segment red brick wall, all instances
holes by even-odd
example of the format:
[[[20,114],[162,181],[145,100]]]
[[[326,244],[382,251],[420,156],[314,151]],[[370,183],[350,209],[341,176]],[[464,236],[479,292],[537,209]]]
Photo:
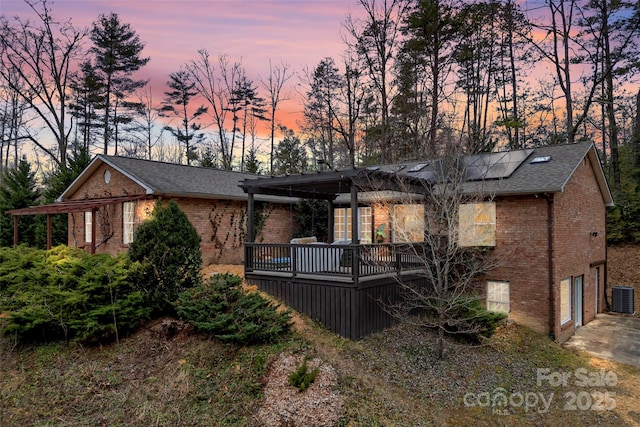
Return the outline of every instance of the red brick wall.
[[[69,197],[72,200],[79,200],[89,198],[96,198],[115,197],[131,195],[145,195],[145,189],[124,175],[104,163],[96,171],[76,192]],[[96,236],[93,236],[96,243],[96,252],[114,255],[120,252],[126,251],[128,246],[123,244],[122,229],[122,204],[117,204],[100,208],[96,213]],[[77,213],[68,215],[69,227],[68,244],[72,246],[83,247],[89,250],[90,244],[85,243],[85,222],[84,213]],[[153,201],[149,200],[136,202],[136,223],[140,222],[146,218],[153,208]],[[104,175],[107,170],[111,173],[109,183],[105,182]]]
[[[514,197],[496,200],[496,245],[494,251],[498,266],[487,275],[487,280],[505,281],[509,282],[510,300],[510,319],[543,333],[548,332],[548,308],[549,294],[547,220],[547,203],[544,198],[531,196],[529,197]]]
[[[606,259],[606,243],[605,239],[606,213],[603,199],[596,182],[593,169],[588,160],[580,164],[563,191],[552,195],[553,237],[553,283],[554,317],[553,326],[549,323],[551,297],[549,288],[548,235],[547,225],[548,209],[547,201],[544,196],[512,197],[496,200],[496,246],[494,252],[501,264],[487,276],[488,280],[508,281],[510,285],[510,318],[543,333],[553,332],[555,339],[562,342],[569,338],[574,332],[575,309],[572,297],[572,319],[564,325],[560,325],[560,280],[583,275],[583,325],[595,317],[595,266]],[[599,308],[603,305],[604,267],[600,264],[599,275]],[[592,237],[591,232],[596,232],[598,236]]]
[[[201,245],[203,264],[207,265],[215,263],[226,264],[243,264],[243,245],[247,224],[247,204],[243,201],[212,200],[202,199],[187,199],[176,199],[180,206],[196,229],[202,240]],[[127,177],[107,165],[102,165],[70,198],[74,200],[87,198],[145,194],[145,190]],[[114,254],[128,250],[128,245],[123,244],[122,203],[101,208],[96,213],[96,252]],[[291,239],[289,206],[265,204],[261,212],[266,218],[264,228],[260,230],[256,241],[263,241],[284,243]],[[85,244],[85,221],[83,213],[69,214],[69,245],[88,248],[90,244]],[[136,212],[135,221],[137,225],[148,217],[153,209],[156,200],[136,201]],[[110,184],[104,182],[104,173],[107,169],[111,172]]]
[[[569,338],[574,332],[575,309],[572,296],[572,319],[564,325],[560,325],[560,283],[561,279],[583,276],[583,325],[595,318],[595,271],[595,266],[589,266],[606,260],[606,209],[600,192],[596,184],[594,172],[590,162],[586,160],[580,164],[562,193],[557,193],[554,197],[554,247],[555,251],[554,282],[557,297],[555,307],[556,311],[555,334],[557,340],[561,342]],[[604,274],[604,267],[600,266],[599,293],[603,296]],[[591,233],[598,233],[595,237]]]

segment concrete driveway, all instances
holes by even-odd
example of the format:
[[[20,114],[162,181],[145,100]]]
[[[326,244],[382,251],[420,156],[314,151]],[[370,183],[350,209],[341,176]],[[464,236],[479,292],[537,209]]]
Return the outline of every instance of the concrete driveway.
[[[563,345],[569,348],[574,348],[585,351],[596,357],[615,361],[631,365],[640,366],[640,318],[605,314],[598,314],[594,320],[578,329],[572,338]]]

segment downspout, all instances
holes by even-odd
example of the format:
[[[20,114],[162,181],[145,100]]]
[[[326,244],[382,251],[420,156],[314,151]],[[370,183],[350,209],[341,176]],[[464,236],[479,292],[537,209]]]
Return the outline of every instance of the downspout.
[[[604,234],[605,248],[605,258],[603,276],[604,274],[603,281],[603,286],[605,309],[607,311],[611,311],[612,308],[609,301],[607,292],[608,280],[607,281],[608,273],[608,244],[607,225],[606,227],[607,221],[607,210],[605,207],[605,225],[604,230],[605,230]],[[599,294],[595,297],[599,298]]]
[[[544,196],[547,202],[547,228],[548,250],[548,275],[549,297],[549,338],[555,341],[555,335],[554,331],[555,327],[556,309],[555,311],[556,299],[554,281],[554,275],[553,268],[554,270],[553,253],[554,249],[553,244],[553,225],[554,221],[553,210],[553,194],[544,193]]]

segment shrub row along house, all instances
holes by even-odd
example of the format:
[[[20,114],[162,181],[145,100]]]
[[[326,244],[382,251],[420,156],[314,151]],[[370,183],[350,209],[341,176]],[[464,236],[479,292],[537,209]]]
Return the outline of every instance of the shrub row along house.
[[[55,204],[12,211],[14,215],[69,212],[69,244],[93,251],[114,253],[126,250],[137,224],[149,215],[156,199],[176,199],[202,237],[203,262],[208,263],[245,263],[245,279],[342,335],[354,339],[389,326],[393,320],[379,302],[398,297],[398,283],[424,283],[420,253],[401,250],[424,239],[425,221],[429,221],[429,207],[421,196],[438,165],[428,161],[277,177],[266,177],[134,159],[98,155]],[[486,248],[495,258],[506,260],[481,277],[487,308],[508,312],[510,318],[562,342],[603,310],[606,285],[606,207],[614,205],[594,144],[585,142],[498,153],[482,154],[465,158],[465,191],[484,194],[484,199],[460,205],[460,245]],[[296,230],[295,201],[304,198],[327,201],[329,211],[328,242],[317,242],[317,236],[293,239],[302,232]]]

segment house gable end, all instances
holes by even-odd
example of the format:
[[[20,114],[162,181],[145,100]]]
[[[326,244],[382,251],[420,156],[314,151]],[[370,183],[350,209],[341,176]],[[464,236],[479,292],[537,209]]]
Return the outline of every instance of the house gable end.
[[[85,189],[87,182],[91,181],[97,184],[98,180],[102,180],[104,185],[104,178],[103,174],[105,170],[104,164],[121,174],[134,183],[138,185],[138,187],[143,189],[144,194],[153,194],[153,189],[145,183],[136,178],[134,175],[109,161],[105,156],[97,155],[90,163],[70,185],[65,190],[58,198],[57,201],[60,202],[65,200],[78,199],[78,193]],[[97,177],[98,171],[102,171],[98,179]],[[140,194],[139,190],[134,194]],[[105,197],[103,194],[98,197]]]

